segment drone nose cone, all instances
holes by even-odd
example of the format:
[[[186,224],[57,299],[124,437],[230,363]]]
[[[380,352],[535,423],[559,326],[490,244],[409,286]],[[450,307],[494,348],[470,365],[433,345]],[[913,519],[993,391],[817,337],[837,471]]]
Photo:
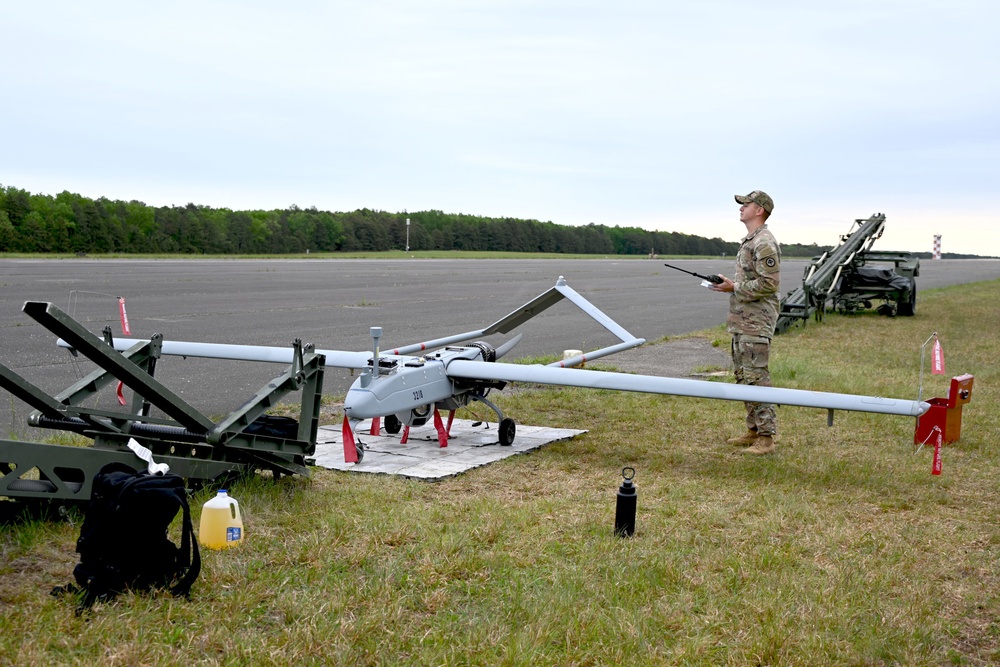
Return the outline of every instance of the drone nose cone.
[[[369,390],[360,388],[359,386],[352,386],[349,390],[345,398],[344,405],[344,414],[352,419],[365,419],[377,416],[373,410],[378,402],[377,397]]]

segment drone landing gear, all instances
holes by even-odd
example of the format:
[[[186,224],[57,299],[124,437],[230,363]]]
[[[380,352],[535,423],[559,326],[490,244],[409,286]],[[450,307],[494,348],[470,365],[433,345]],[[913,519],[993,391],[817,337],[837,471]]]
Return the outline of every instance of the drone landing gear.
[[[513,420],[509,418],[503,418],[499,424],[499,444],[502,446],[508,446],[512,445],[516,431],[516,426]]]
[[[473,400],[481,402],[488,406],[497,416],[499,424],[498,431],[498,441],[501,446],[508,446],[512,445],[516,432],[516,426],[513,420],[505,417],[499,407],[487,399],[483,396],[472,396]]]
[[[384,417],[384,426],[387,432],[393,435],[399,433],[402,427],[401,421],[393,413]]]

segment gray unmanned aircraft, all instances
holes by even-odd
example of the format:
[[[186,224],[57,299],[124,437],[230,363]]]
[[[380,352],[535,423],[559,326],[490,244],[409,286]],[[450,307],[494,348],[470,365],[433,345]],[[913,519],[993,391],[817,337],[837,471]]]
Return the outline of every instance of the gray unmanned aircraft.
[[[402,427],[421,426],[433,419],[441,446],[447,446],[447,429],[440,417],[440,410],[454,411],[473,402],[482,402],[497,415],[499,444],[511,445],[515,437],[515,422],[487,397],[492,389],[502,390],[510,381],[767,403],[828,409],[831,420],[834,410],[858,411],[916,417],[929,410],[930,404],[920,401],[769,387],[764,387],[580,369],[580,364],[644,344],[645,340],[632,335],[568,285],[561,275],[554,286],[486,328],[384,351],[379,350],[382,327],[371,327],[372,351],[360,352],[315,349],[326,367],[361,370],[345,397],[343,423],[345,462],[361,462],[365,448],[357,437],[357,426],[363,419],[385,420],[385,429],[396,434]],[[510,364],[498,361],[522,339],[520,334],[496,348],[486,342],[468,342],[488,335],[509,333],[565,297],[618,338],[619,343],[545,365]],[[294,351],[289,348],[186,342],[163,340],[162,355],[270,362],[288,364],[294,362]],[[124,350],[147,341],[115,338],[114,348]]]

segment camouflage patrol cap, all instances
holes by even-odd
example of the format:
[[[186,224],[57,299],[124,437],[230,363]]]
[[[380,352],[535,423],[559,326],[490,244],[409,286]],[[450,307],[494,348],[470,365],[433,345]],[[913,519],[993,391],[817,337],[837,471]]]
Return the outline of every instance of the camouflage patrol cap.
[[[745,196],[737,195],[735,197],[736,202],[741,204],[754,203],[762,207],[768,214],[772,213],[774,206],[773,200],[765,192],[758,190],[754,190]]]

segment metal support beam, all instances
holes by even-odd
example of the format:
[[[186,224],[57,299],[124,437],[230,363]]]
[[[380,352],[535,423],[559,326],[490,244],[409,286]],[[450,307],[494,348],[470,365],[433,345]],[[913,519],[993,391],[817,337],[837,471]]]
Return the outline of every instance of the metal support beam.
[[[152,402],[155,406],[190,430],[207,432],[215,426],[211,420],[135,365],[123,359],[121,355],[50,302],[25,302],[23,311],[69,344],[73,348],[82,353],[103,369]]]

